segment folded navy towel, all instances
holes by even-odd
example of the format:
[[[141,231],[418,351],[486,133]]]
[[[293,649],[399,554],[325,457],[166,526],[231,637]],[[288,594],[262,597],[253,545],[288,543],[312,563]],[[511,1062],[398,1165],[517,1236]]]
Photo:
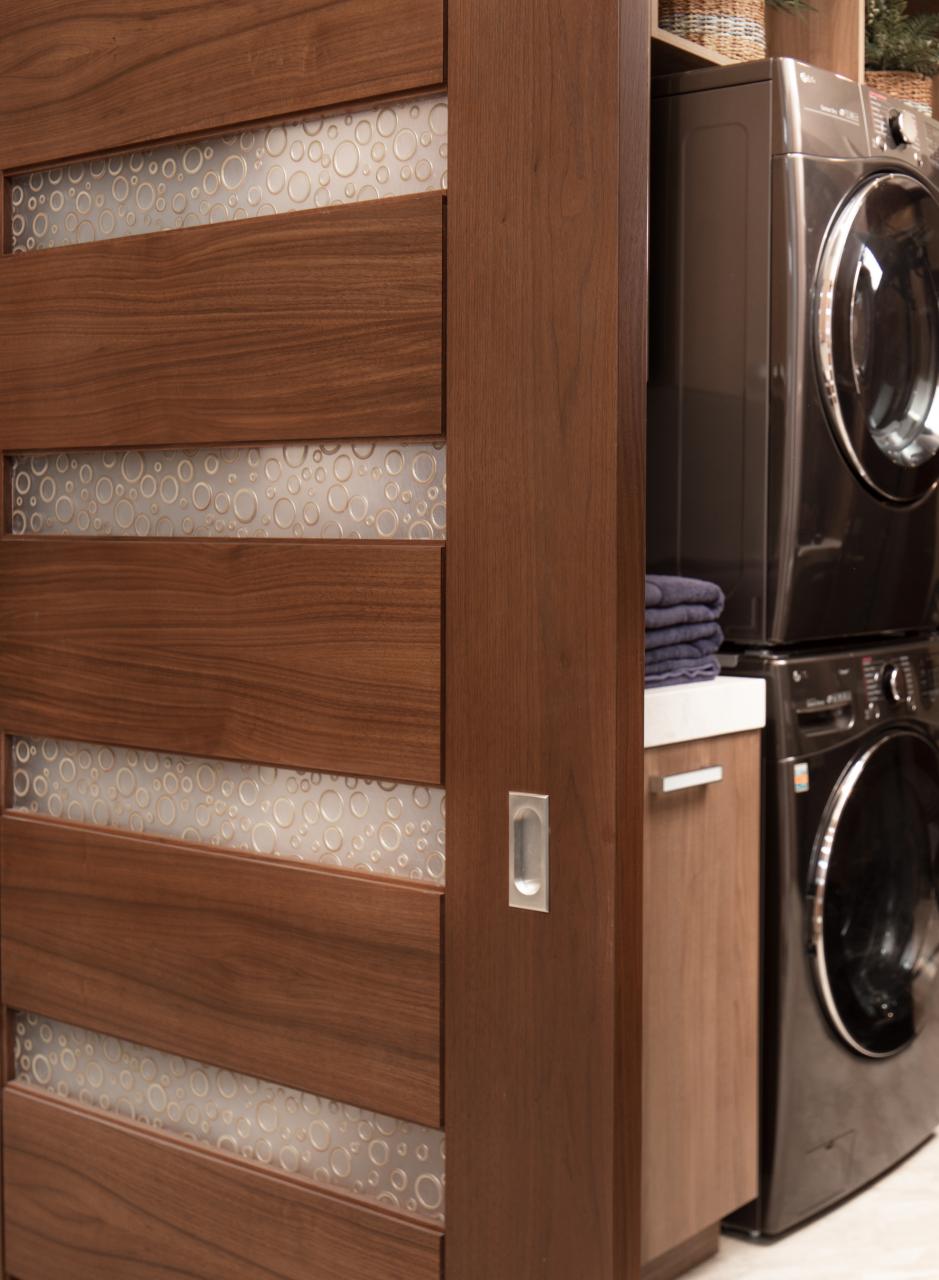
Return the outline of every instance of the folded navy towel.
[[[697,604],[707,606],[719,613],[724,607],[724,594],[717,585],[703,580],[669,575],[654,575],[646,575],[645,584],[645,607],[666,607],[685,604]]]
[[[716,653],[719,647],[719,640],[715,637],[710,639],[668,645],[646,650],[647,656],[655,663],[678,660],[701,659]]]
[[[647,655],[654,650],[678,644],[703,643],[708,645],[708,652],[716,652],[723,642],[723,633],[717,622],[696,623],[645,631],[645,648]]]
[[[661,676],[673,671],[690,671],[698,667],[706,667],[710,672],[712,659],[720,665],[716,654],[707,654],[703,658],[699,653],[697,658],[673,658],[668,662],[646,662],[646,676]]]
[[[715,656],[682,662],[655,664],[663,669],[650,670],[647,666],[645,677],[645,686],[654,688],[693,682],[699,682],[713,680],[720,674],[720,666]]]
[[[650,607],[645,609],[645,626],[647,630],[654,630],[681,625],[715,621],[720,617],[720,609],[700,604],[685,604],[665,607]]]

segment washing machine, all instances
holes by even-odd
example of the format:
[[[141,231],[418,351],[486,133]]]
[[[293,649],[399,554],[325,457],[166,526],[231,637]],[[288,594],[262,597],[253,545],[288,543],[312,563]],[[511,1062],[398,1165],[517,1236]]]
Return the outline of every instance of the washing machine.
[[[768,1235],[782,1233],[864,1186],[924,1142],[939,1122],[939,639],[800,655],[748,653],[737,659],[736,673],[765,678],[768,696],[764,780],[764,908],[760,1197],[732,1220],[738,1227]]]
[[[692,72],[657,81],[653,103],[650,376],[648,458],[648,568],[718,581],[728,597],[723,623],[728,639],[743,645],[808,645],[841,637],[923,632],[939,624],[937,494],[939,475],[939,203],[939,124],[865,87],[789,59]]]

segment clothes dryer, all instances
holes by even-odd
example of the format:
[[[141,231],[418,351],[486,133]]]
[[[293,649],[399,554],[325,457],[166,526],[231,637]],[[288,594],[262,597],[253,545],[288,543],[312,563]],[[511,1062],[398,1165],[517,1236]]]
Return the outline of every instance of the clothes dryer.
[[[653,113],[652,308],[648,459],[648,567],[652,572],[675,572],[717,581],[728,595],[723,622],[728,639],[741,644],[786,645],[927,630],[939,624],[937,525],[939,453],[939,124],[866,87],[786,58],[684,74],[659,81]]]

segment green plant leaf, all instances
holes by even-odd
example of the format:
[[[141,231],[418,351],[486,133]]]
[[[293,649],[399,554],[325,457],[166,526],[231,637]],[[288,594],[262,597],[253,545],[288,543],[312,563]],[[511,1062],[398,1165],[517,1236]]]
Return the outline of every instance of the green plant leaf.
[[[907,71],[932,76],[939,74],[939,14],[909,15],[907,0],[866,0],[865,63],[868,69]]]

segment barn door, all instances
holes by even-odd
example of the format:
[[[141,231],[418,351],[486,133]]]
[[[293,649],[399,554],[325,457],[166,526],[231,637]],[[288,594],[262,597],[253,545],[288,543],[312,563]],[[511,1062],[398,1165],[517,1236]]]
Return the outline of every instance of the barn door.
[[[441,1273],[444,1167],[441,1067],[441,937],[446,838],[441,742],[443,544],[446,506],[442,341],[447,124],[441,0],[130,5],[13,0],[5,10],[0,68],[0,168],[5,170],[4,252],[0,264],[0,436],[4,465],[0,584],[0,727],[3,733],[2,999],[8,1044],[3,1124],[5,1272],[19,1280],[132,1280],[136,1277],[435,1280]]]
[[[5,1278],[13,1280],[439,1280],[452,1280],[624,1280],[638,1273],[644,240],[649,13],[628,0],[10,0],[0,26],[0,455],[0,796]],[[551,894],[546,914],[508,905],[508,792],[548,794]]]

